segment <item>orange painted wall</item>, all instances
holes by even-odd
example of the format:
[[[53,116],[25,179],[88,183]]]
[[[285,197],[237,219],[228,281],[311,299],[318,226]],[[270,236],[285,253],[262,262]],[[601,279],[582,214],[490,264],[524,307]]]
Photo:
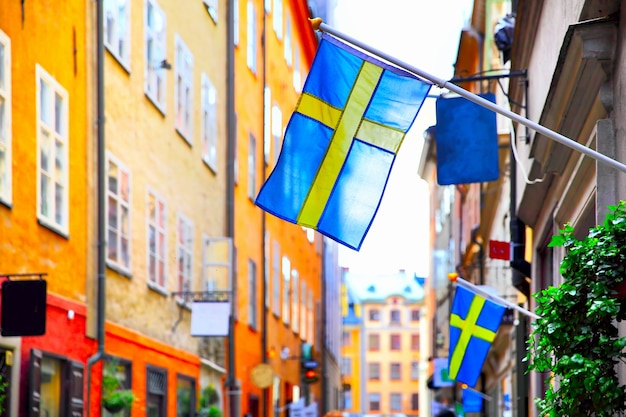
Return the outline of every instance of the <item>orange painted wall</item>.
[[[292,356],[299,355],[301,343],[305,340],[316,345],[320,327],[319,317],[315,317],[315,331],[294,331],[291,325],[286,326],[281,318],[272,314],[271,303],[269,312],[263,308],[262,287],[264,276],[264,221],[270,244],[268,255],[270,273],[274,248],[273,241],[279,242],[280,257],[285,256],[289,258],[292,270],[298,271],[300,282],[306,282],[307,288],[313,291],[314,311],[308,314],[317,315],[316,308],[320,301],[321,279],[321,237],[317,235],[314,243],[309,242],[305,231],[300,227],[283,221],[263,213],[248,195],[249,180],[248,173],[249,138],[252,133],[256,140],[255,158],[257,162],[256,181],[255,188],[257,192],[273,167],[273,163],[264,164],[264,121],[263,117],[264,95],[264,83],[270,87],[272,104],[277,103],[282,111],[282,129],[286,126],[299,95],[293,86],[293,68],[287,65],[284,55],[284,36],[288,15],[292,23],[292,44],[297,45],[301,66],[302,80],[304,80],[315,51],[315,38],[308,22],[307,6],[304,0],[283,0],[283,38],[279,40],[273,28],[274,9],[264,14],[264,0],[253,0],[257,31],[254,39],[248,39],[247,28],[247,0],[237,0],[239,11],[239,43],[235,48],[235,88],[237,120],[237,183],[235,189],[235,245],[237,249],[237,269],[238,289],[237,298],[238,316],[235,347],[236,377],[241,381],[242,395],[242,414],[248,412],[248,394],[259,395],[261,415],[264,407],[263,392],[250,382],[250,373],[253,367],[264,360],[264,347],[262,343],[262,314],[267,314],[268,325],[267,332],[268,348],[278,352],[284,347],[289,348]],[[281,380],[281,405],[285,400],[283,389],[285,383],[300,385],[299,361],[294,359],[282,360],[277,357],[270,361]],[[255,329],[248,325],[249,292],[248,285],[249,260],[255,261],[257,273],[257,284],[256,298],[258,325]],[[246,50],[249,41],[255,41],[257,46],[257,69],[254,73],[247,67]],[[319,399],[319,383],[312,385],[312,390]],[[269,294],[272,300],[273,282],[270,278]],[[266,45],[265,51],[262,44],[264,25]],[[270,161],[274,160],[275,150],[271,149]],[[281,307],[283,290],[281,277]]]
[[[11,66],[12,96],[13,178],[12,209],[0,204],[0,273],[25,273],[38,272],[47,273],[48,291],[79,302],[85,302],[85,288],[87,242],[86,191],[86,153],[87,135],[86,120],[85,1],[59,2],[53,0],[25,1],[23,18],[20,2],[2,2],[0,9],[0,28],[11,40],[12,62]],[[37,217],[36,194],[38,180],[37,163],[36,82],[36,64],[38,64],[66,90],[69,98],[69,236],[63,236],[39,224]]]

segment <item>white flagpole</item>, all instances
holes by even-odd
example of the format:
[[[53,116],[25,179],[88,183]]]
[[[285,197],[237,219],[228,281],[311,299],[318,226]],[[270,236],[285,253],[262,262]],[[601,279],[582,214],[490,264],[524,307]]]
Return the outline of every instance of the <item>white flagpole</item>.
[[[329,26],[322,22],[320,18],[310,19],[313,29],[328,33],[336,37],[344,40],[366,51],[378,56],[391,63],[435,84],[440,88],[449,90],[479,105],[489,109],[521,124],[555,141],[580,152],[598,161],[606,164],[626,174],[626,165],[579,143],[543,126],[495,104],[452,83],[432,75],[393,57]]]
[[[515,310],[523,314],[535,319],[540,319],[541,317],[536,314],[513,303],[501,297],[491,294],[480,287],[473,284],[463,279],[463,278],[458,277],[454,280],[458,283],[457,284],[462,286],[496,303]]]

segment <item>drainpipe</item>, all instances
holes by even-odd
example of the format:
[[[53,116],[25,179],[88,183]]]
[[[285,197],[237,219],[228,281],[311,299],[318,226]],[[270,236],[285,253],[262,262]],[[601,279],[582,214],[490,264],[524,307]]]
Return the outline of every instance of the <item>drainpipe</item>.
[[[96,124],[97,128],[97,247],[97,334],[98,345],[96,353],[87,359],[87,387],[91,386],[92,366],[105,357],[105,304],[106,300],[105,291],[106,256],[105,252],[106,248],[105,198],[106,188],[105,177],[106,173],[105,164],[105,154],[104,111],[105,100],[104,87],[104,61],[103,20],[104,16],[103,7],[103,0],[96,0],[96,11],[97,50],[96,61],[97,71],[97,104],[96,108],[97,114]],[[90,397],[91,391],[90,388],[87,392],[87,417],[89,417],[91,408]]]
[[[227,182],[226,212],[227,220],[227,236],[234,240],[235,229],[234,218],[234,167],[236,139],[235,98],[234,43],[234,23],[235,19],[233,9],[235,0],[228,0],[227,13],[227,57],[226,61],[227,99]],[[235,377],[235,323],[234,316],[235,306],[233,301],[236,288],[236,269],[231,264],[231,308],[229,320],[228,345],[228,374],[226,382],[226,386],[229,404],[228,403],[229,417],[240,417],[240,388]],[[237,256],[233,256],[233,263],[236,263]]]
[[[261,327],[261,352],[263,356],[262,361],[268,363],[268,333],[267,329],[268,323],[269,305],[265,301],[268,295],[268,290],[267,283],[269,279],[268,269],[266,262],[267,245],[270,244],[265,238],[267,232],[266,227],[267,216],[265,211],[261,209],[262,223],[262,269],[263,273],[262,288],[262,309],[263,313]],[[262,86],[263,90],[262,97],[262,107],[263,111],[262,123],[264,140],[268,139],[264,133],[268,127],[266,122],[268,110],[265,105],[265,99],[267,78],[266,74],[267,68],[267,56],[266,25],[267,15],[264,3],[263,6],[262,41],[262,73]],[[270,392],[268,388],[264,388],[262,397],[263,399],[263,409],[262,413],[263,417],[269,417]],[[267,163],[265,160],[265,143],[264,146],[262,168],[262,177],[265,182],[267,173]]]
[[[328,335],[327,310],[328,306],[327,297],[328,288],[326,268],[326,253],[327,247],[326,238],[322,238],[322,267],[321,276],[322,286],[321,290],[322,302],[322,343],[320,347],[321,357],[322,378],[321,379],[321,404],[322,416],[328,411],[328,372],[327,367],[328,363],[327,358],[327,345]]]

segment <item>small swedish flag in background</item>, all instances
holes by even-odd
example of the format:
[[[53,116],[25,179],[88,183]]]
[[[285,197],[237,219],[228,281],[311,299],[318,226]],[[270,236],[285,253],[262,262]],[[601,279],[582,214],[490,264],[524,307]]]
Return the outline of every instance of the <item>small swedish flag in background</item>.
[[[488,352],[495,337],[505,311],[506,307],[492,302],[461,286],[457,285],[450,316],[449,379],[464,383],[471,387],[475,387]]]
[[[256,204],[264,210],[287,221],[313,229],[353,249],[359,250],[377,212],[398,150],[430,89],[430,84],[404,71],[375,59],[327,34],[323,34],[302,94],[286,129],[284,140],[278,162],[257,196]]]

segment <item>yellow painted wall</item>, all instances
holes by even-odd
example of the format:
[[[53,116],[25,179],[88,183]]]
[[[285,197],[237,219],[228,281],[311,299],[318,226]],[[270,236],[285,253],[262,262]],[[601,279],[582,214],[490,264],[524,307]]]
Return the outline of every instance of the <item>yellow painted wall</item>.
[[[185,308],[181,318],[176,298],[171,296],[171,292],[178,291],[177,236],[177,217],[180,212],[193,222],[192,291],[201,291],[205,289],[202,279],[203,236],[220,237],[226,234],[226,68],[226,0],[219,1],[217,25],[210,17],[201,1],[191,3],[182,7],[176,2],[160,0],[158,4],[166,16],[166,59],[172,66],[171,70],[162,69],[166,76],[165,89],[166,103],[163,113],[148,98],[144,91],[145,75],[145,0],[132,0],[130,6],[131,24],[130,66],[126,68],[107,50],[105,54],[106,138],[108,152],[128,168],[131,174],[131,215],[130,228],[132,244],[130,274],[121,274],[113,269],[107,269],[107,319],[176,347],[197,352],[197,339],[190,337],[190,312]],[[147,257],[147,190],[152,190],[164,200],[166,205],[166,288],[162,293],[148,287]],[[175,130],[175,38],[178,34],[193,55],[193,100],[191,145]],[[204,71],[217,89],[218,123],[218,167],[214,173],[202,160],[201,135],[201,75]]]

